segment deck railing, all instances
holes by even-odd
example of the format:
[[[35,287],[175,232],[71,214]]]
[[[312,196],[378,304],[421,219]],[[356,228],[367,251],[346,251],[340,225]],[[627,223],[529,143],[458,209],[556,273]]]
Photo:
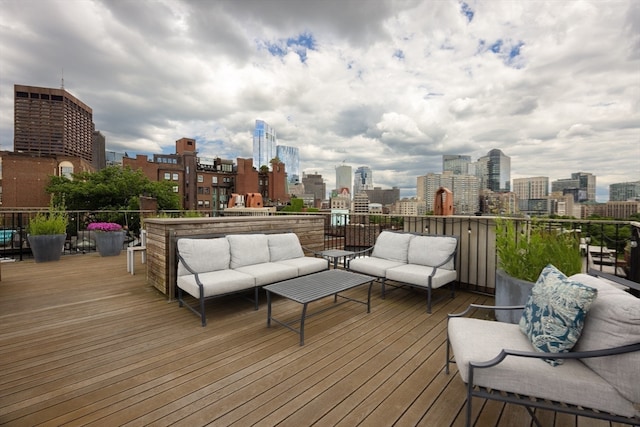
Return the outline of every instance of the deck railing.
[[[357,250],[372,246],[381,231],[388,230],[458,236],[460,244],[458,253],[459,279],[461,285],[470,290],[492,293],[495,286],[496,255],[495,238],[495,217],[483,216],[418,216],[354,214],[315,212],[308,215],[323,215],[325,227],[325,249],[344,249]],[[516,224],[516,229],[521,229],[534,221],[540,226],[562,231],[576,233],[582,241],[581,248],[590,264],[585,266],[602,272],[616,275],[640,283],[640,223],[632,221],[555,219],[535,219],[511,218]],[[96,220],[117,222],[125,226],[128,232],[128,244],[135,244],[144,216],[158,216],[156,212],[142,211],[69,211],[69,221],[64,254],[85,253],[95,251],[95,247],[86,233],[86,224]],[[27,228],[29,221],[39,211],[35,210],[0,211],[0,253],[2,257],[20,260],[32,257],[27,240]],[[194,212],[172,211],[159,214],[172,217],[191,216]],[[272,212],[271,215],[287,215],[282,212]]]

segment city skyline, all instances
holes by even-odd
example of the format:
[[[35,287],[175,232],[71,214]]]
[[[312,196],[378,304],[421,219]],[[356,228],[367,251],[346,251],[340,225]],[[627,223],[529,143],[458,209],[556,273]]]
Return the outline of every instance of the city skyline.
[[[376,2],[376,7],[362,7],[360,1],[288,2],[280,0],[207,3],[165,0],[152,3],[81,1],[71,3],[55,0],[0,0],[4,9],[0,21],[0,150],[13,150],[13,84],[55,88],[61,86],[93,109],[95,128],[106,137],[106,149],[131,154],[170,153],[177,138],[194,138],[202,157],[251,158],[254,120],[263,119],[277,131],[279,145],[299,148],[300,174],[317,172],[327,178],[327,188],[335,188],[336,165],[369,166],[375,175],[375,185],[384,188],[399,187],[403,198],[416,194],[416,176],[442,172],[442,154],[470,155],[474,160],[497,148],[511,158],[511,179],[544,175],[555,181],[581,170],[597,176],[596,200],[607,201],[610,184],[640,180],[640,3],[628,0],[549,3],[509,1]]]

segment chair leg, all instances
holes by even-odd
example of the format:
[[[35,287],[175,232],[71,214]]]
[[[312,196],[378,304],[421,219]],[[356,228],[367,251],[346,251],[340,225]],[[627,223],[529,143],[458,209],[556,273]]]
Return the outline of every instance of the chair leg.
[[[385,299],[385,278],[381,278],[381,298],[384,299]]]

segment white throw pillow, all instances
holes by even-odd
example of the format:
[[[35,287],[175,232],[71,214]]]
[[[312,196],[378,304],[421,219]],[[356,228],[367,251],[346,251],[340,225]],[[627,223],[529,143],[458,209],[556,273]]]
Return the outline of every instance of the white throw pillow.
[[[206,238],[200,239],[184,238],[180,238],[177,243],[179,252],[188,264],[191,269],[198,273],[210,272],[229,268],[230,260],[229,244],[226,238]],[[191,274],[180,262],[178,266],[177,276],[181,276]]]
[[[282,233],[280,234],[273,234],[267,235],[270,255],[270,261],[273,262],[304,257],[304,253],[300,244],[298,237],[295,233]]]
[[[410,240],[416,236],[408,233],[399,233],[387,231],[383,231],[377,238],[371,256],[378,258],[407,263],[407,257]]]
[[[267,235],[262,234],[239,234],[235,235],[228,235],[227,239],[229,243],[231,256],[230,265],[232,269],[245,266],[269,262],[270,258]]]

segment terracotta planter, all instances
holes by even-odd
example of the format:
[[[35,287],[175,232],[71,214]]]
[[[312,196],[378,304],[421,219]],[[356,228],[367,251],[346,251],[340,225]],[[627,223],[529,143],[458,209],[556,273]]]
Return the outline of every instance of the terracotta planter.
[[[64,245],[66,237],[66,234],[58,234],[54,235],[28,235],[27,237],[36,263],[45,262],[56,261],[60,260],[60,258],[64,249]]]
[[[512,277],[502,270],[496,270],[496,279],[495,302],[496,306],[507,306],[522,305],[526,304],[528,298],[534,285],[534,283]],[[509,323],[518,323],[522,315],[522,310],[495,310],[495,316],[498,321]]]
[[[114,256],[119,255],[123,247],[125,235],[125,231],[110,231],[106,232],[102,231],[95,231],[95,237],[97,249],[101,256]]]

